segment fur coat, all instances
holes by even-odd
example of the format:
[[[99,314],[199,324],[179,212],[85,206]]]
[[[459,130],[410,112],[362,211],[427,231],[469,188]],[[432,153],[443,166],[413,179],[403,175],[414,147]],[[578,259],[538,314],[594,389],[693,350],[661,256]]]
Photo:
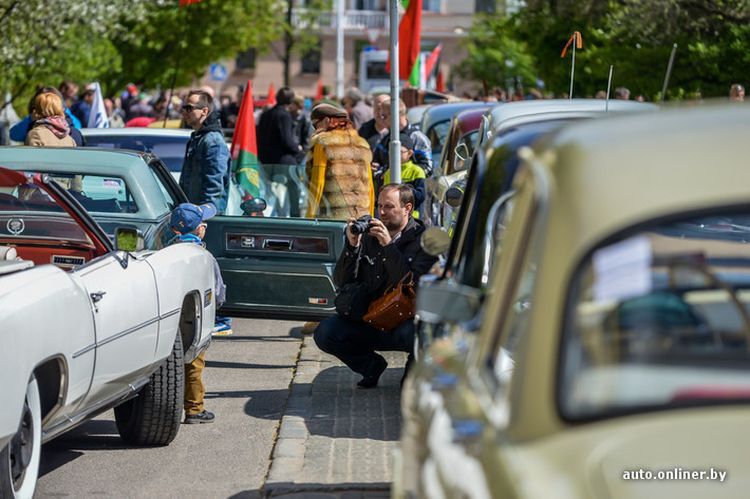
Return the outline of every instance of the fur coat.
[[[372,154],[368,145],[353,129],[335,129],[316,133],[311,140],[311,148],[308,154],[306,169],[310,193],[306,215],[310,218],[324,218],[342,220],[359,217],[366,214],[372,215],[374,207],[374,190],[371,166]]]

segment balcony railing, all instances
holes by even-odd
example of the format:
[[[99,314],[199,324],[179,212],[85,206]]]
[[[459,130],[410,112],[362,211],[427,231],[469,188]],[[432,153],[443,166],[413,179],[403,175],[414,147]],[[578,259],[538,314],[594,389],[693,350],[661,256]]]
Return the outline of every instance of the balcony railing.
[[[343,25],[345,30],[349,31],[376,30],[389,30],[389,19],[386,12],[379,11],[349,10],[344,13],[344,21]],[[308,10],[303,8],[295,8],[292,12],[292,25],[299,29],[314,29],[323,31],[334,30],[336,27],[336,17],[335,13],[329,11],[323,12],[312,20]]]

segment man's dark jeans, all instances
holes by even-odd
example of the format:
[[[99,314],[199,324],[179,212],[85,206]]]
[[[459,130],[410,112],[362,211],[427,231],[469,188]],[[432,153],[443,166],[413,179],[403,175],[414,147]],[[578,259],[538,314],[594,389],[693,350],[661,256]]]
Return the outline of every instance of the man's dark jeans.
[[[401,351],[409,353],[411,358],[414,345],[415,329],[412,319],[406,321],[391,331],[382,332],[369,326],[364,323],[347,321],[337,316],[333,316],[322,321],[315,330],[314,338],[318,348],[327,353],[334,355],[343,362],[353,371],[366,377],[372,375],[382,358],[376,351]]]

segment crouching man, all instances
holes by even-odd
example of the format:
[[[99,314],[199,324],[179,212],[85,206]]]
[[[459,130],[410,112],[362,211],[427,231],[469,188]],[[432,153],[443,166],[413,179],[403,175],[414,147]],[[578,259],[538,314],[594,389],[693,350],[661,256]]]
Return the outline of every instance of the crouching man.
[[[315,330],[314,338],[317,345],[321,350],[337,357],[355,372],[364,377],[356,384],[361,388],[375,388],[388,363],[377,351],[401,351],[409,353],[411,359],[413,352],[415,330],[412,318],[406,320],[390,331],[382,331],[372,328],[360,319],[370,302],[381,296],[411,272],[415,282],[430,269],[437,258],[425,253],[420,245],[420,237],[425,229],[424,223],[411,217],[414,206],[413,190],[407,185],[389,184],[381,189],[377,202],[378,219],[371,220],[367,233],[359,234],[352,230],[354,219],[347,224],[345,248],[337,262],[334,274],[334,283],[339,290],[340,295],[337,299],[337,314],[322,321]],[[342,294],[347,294],[346,309],[354,313],[342,312],[339,300]]]

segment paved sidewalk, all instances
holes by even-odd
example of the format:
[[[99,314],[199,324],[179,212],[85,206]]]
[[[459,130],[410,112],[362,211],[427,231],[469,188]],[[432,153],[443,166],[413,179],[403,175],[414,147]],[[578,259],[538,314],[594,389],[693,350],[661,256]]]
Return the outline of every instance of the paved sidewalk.
[[[318,350],[311,336],[306,336],[303,341],[287,405],[282,418],[278,437],[272,455],[271,467],[264,488],[264,496],[323,498],[337,497],[351,499],[360,497],[389,498],[393,456],[400,434],[400,381],[407,354],[389,351],[384,354],[389,364],[377,388],[368,390],[356,389],[356,382],[361,378],[335,358]]]

